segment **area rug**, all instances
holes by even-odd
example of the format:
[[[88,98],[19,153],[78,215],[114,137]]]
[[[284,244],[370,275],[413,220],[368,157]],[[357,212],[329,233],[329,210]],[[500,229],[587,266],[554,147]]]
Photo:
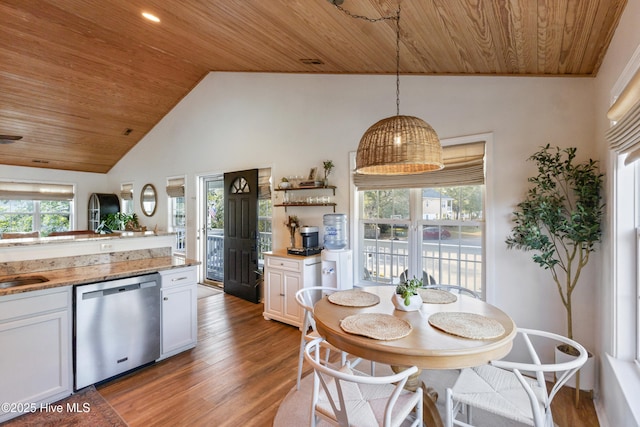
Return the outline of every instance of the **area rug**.
[[[223,292],[221,289],[211,286],[206,285],[198,284],[197,291],[197,297],[198,299],[205,298],[210,296],[222,294]]]
[[[309,374],[301,380],[300,390],[296,390],[295,386],[291,389],[281,404],[274,420],[273,427],[301,427],[310,425],[310,410],[313,381],[313,374]],[[455,382],[458,374],[458,370],[424,370],[420,377],[424,382],[435,389],[439,396],[437,407],[443,419],[445,413],[444,402],[445,390]],[[524,424],[514,422],[474,408],[473,424],[478,426],[495,427],[524,427]],[[388,366],[376,363],[376,375],[389,375],[393,372]],[[358,365],[358,370],[365,372],[371,372],[365,361]],[[316,426],[320,427],[328,427],[328,423],[321,421]]]
[[[99,393],[93,385],[81,390],[69,397],[49,405],[45,408],[37,410],[36,412],[29,413],[0,424],[3,427],[46,427],[75,426],[82,427],[86,426],[99,427],[127,427],[128,425],[105,399]]]

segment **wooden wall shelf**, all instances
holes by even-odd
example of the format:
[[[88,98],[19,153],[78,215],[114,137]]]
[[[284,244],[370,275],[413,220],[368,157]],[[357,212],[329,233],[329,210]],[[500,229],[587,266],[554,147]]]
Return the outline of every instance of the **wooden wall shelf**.
[[[336,209],[336,203],[310,202],[284,202],[286,203],[275,204],[274,207],[284,207],[286,212],[287,208],[294,207],[332,207],[334,213]],[[328,186],[326,187],[298,187],[283,189],[279,188],[274,190],[277,191],[289,192],[296,191],[302,191],[325,190],[331,190],[335,197],[335,192],[336,186]]]

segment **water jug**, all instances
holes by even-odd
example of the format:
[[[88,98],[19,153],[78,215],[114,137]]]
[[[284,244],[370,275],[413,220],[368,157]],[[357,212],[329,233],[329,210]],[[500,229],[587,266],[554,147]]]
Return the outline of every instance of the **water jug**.
[[[337,250],[345,248],[347,245],[347,219],[346,214],[325,214],[323,218],[324,232],[324,248],[330,250]]]

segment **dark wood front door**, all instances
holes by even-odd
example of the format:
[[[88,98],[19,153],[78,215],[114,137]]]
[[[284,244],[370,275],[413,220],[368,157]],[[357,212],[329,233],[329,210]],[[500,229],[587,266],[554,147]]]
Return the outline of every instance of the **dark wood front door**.
[[[258,190],[258,169],[249,170],[224,174],[225,196],[224,227],[224,288],[225,292],[255,303],[259,303],[259,287],[257,283],[258,258],[257,254]]]

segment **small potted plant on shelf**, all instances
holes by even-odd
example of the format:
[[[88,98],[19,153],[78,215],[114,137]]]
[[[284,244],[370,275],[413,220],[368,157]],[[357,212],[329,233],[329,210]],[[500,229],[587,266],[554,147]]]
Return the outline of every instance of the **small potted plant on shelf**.
[[[419,310],[423,304],[422,298],[418,293],[418,289],[423,286],[423,280],[415,277],[397,285],[395,293],[392,300],[396,309],[406,311],[412,311]]]
[[[286,177],[282,177],[279,186],[280,189],[287,189],[291,188],[291,184],[287,178]]]
[[[324,179],[323,181],[324,187],[328,187],[328,177],[334,167],[334,164],[332,160],[325,160],[324,162],[323,160],[324,175]]]

